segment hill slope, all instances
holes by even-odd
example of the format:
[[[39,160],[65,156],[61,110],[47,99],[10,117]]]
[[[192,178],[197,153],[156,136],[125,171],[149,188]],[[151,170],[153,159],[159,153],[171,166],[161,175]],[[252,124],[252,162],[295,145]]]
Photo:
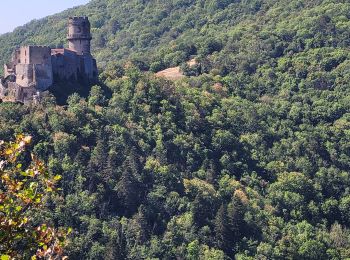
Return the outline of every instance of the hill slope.
[[[93,44],[93,49],[100,66],[104,67],[108,62],[122,62],[126,59],[132,59],[140,61],[142,69],[147,69],[151,66],[152,70],[156,71],[169,67],[176,66],[188,59],[190,55],[201,55],[205,57],[218,50],[211,58],[211,67],[216,67],[223,73],[245,69],[249,71],[255,70],[265,60],[307,51],[315,48],[330,47],[347,48],[349,41],[349,4],[345,1],[324,1],[318,0],[305,2],[266,0],[237,1],[231,0],[191,0],[151,1],[133,0],[129,1],[117,0],[103,0],[99,1],[91,1],[88,5],[70,9],[59,14],[35,21],[17,29],[12,33],[6,34],[0,37],[0,63],[4,63],[8,58],[15,45],[32,44],[59,46],[65,44],[66,27],[67,17],[75,15],[86,15],[90,17],[94,37]]]
[[[177,44],[176,39],[189,39],[196,34],[202,39],[209,36],[204,32],[200,33],[201,29],[206,27],[211,22],[212,16],[216,16],[217,8],[203,1],[140,1],[136,0],[128,1],[111,1],[103,0],[101,1],[92,1],[88,5],[70,9],[62,13],[29,23],[23,27],[19,27],[13,32],[0,37],[1,48],[0,57],[2,57],[1,62],[9,57],[10,51],[15,45],[30,44],[57,46],[65,44],[66,26],[66,21],[69,16],[78,15],[88,15],[91,21],[94,36],[93,47],[101,65],[108,61],[129,57],[141,57],[145,62],[150,61],[149,53],[160,53],[160,49],[169,48],[169,44],[174,48]],[[235,3],[230,9],[238,9],[240,13],[246,16],[257,11],[244,4]],[[220,24],[226,27],[233,25],[244,18],[238,16],[228,15]],[[223,11],[219,9],[221,16],[227,15],[229,10]],[[184,57],[176,58],[181,61]],[[185,44],[191,45],[192,41]]]
[[[28,43],[60,45],[64,43],[66,18],[71,15],[90,15],[94,36],[93,48],[101,69],[101,81],[112,93],[110,99],[95,85],[86,100],[76,94],[69,96],[67,106],[57,106],[54,100],[46,99],[39,105],[0,104],[0,139],[6,139],[18,132],[33,135],[33,153],[47,164],[50,174],[62,174],[60,196],[47,198],[47,207],[29,215],[57,226],[73,227],[73,232],[66,250],[71,259],[345,259],[350,257],[350,179],[349,175],[350,155],[350,3],[346,1],[318,0],[260,0],[96,0],[87,5],[28,24],[12,33],[0,37],[0,51],[5,59],[13,45]],[[173,82],[156,77],[153,72],[180,65],[187,77]],[[194,57],[197,63],[190,67],[183,63]]]

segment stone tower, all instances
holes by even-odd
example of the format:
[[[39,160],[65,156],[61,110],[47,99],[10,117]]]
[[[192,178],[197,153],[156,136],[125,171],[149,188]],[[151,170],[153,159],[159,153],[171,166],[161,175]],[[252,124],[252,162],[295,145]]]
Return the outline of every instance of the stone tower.
[[[68,33],[67,38],[69,42],[69,49],[74,51],[79,55],[83,55],[90,54],[91,39],[92,39],[90,31],[90,23],[87,17],[71,17],[69,18],[69,22]]]
[[[35,102],[40,99],[40,93],[45,91],[54,85],[58,86],[54,83],[71,82],[79,83],[85,85],[91,85],[98,82],[98,71],[96,61],[90,53],[90,43],[92,38],[90,31],[90,24],[87,17],[71,17],[69,20],[68,33],[67,38],[69,42],[69,49],[63,48],[55,49],[45,46],[25,46],[15,49],[11,61],[4,65],[4,77],[0,77],[0,101],[13,101],[25,103]]]

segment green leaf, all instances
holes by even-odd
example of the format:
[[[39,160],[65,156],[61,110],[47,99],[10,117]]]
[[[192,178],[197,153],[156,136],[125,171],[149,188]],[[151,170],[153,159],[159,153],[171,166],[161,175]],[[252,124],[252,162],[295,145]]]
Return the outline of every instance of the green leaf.
[[[0,259],[3,260],[10,260],[11,259],[9,255],[1,255]]]
[[[67,234],[70,234],[73,230],[70,226],[67,231]]]
[[[55,177],[54,175],[54,180],[57,181],[61,180],[62,178],[62,176],[60,175],[56,175]]]

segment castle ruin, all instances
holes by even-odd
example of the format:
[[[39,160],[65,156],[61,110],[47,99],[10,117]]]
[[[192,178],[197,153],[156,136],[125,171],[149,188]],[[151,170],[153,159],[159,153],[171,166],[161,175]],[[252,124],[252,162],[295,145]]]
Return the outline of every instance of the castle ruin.
[[[4,65],[4,77],[0,77],[0,100],[7,101],[27,103],[40,98],[40,93],[49,89],[54,83],[67,80],[78,81],[91,84],[97,81],[98,75],[96,61],[92,56],[90,50],[91,35],[90,30],[90,23],[87,17],[71,17],[69,19],[67,39],[69,43],[68,49],[64,48],[60,49],[54,49],[44,46],[25,46],[18,48],[14,51],[10,62]]]

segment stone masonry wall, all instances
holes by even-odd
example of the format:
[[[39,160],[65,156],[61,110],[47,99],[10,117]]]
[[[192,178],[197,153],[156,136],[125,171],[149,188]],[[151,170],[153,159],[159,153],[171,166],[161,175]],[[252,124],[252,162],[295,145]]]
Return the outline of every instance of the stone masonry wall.
[[[33,66],[33,64],[17,64],[16,69],[16,74],[17,72],[16,79],[16,83],[21,86],[27,86],[32,83],[33,83],[34,79]]]
[[[49,88],[53,83],[53,74],[52,67],[51,63],[49,64],[35,64],[34,67],[34,81],[36,84],[36,88],[39,90],[43,91]]]

